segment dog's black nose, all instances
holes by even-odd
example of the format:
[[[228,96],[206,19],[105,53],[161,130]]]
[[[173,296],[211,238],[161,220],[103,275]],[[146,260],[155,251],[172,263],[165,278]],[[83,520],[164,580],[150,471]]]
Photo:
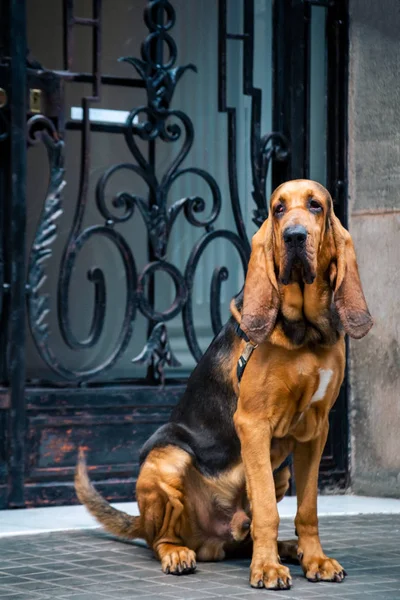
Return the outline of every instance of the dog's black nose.
[[[293,246],[301,246],[305,243],[307,236],[307,230],[301,225],[293,225],[295,226],[290,226],[285,229],[283,235],[284,240],[286,244]]]

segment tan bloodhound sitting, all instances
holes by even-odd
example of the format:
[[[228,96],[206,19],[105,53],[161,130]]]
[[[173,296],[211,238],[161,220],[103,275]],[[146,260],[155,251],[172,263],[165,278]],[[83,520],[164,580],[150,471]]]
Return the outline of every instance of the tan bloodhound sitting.
[[[231,303],[232,317],[216,337],[191,375],[185,393],[168,421],[143,446],[136,494],[141,516],[133,517],[112,508],[95,490],[89,481],[83,456],[77,461],[76,490],[80,500],[108,531],[127,538],[144,538],[160,560],[164,573],[185,574],[195,571],[197,561],[221,560],[227,555],[247,548],[252,554],[250,582],[253,587],[287,589],[292,584],[289,569],[281,563],[280,558],[297,556],[307,579],[341,582],[346,573],[339,563],[324,554],[319,538],[317,512],[317,486],[319,465],[328,434],[328,415],[338,395],[345,369],[345,333],[357,339],[366,335],[372,324],[361,286],[352,240],[335,215],[329,193],[319,184],[304,179],[285,183],[275,190],[270,200],[270,215],[255,235],[244,289]],[[287,492],[290,472],[284,461],[293,453],[298,505],[295,523],[298,541],[277,543],[279,517],[276,504]]]

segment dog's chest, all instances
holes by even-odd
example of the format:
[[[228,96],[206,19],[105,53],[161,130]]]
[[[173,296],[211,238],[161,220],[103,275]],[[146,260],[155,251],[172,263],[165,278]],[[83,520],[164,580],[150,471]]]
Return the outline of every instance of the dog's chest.
[[[319,435],[320,428],[328,413],[332,402],[333,392],[333,387],[335,387],[335,377],[333,369],[326,366],[321,366],[316,369],[316,371],[308,375],[303,382],[303,389],[297,403],[290,427],[290,434],[299,439],[310,439]]]
[[[310,390],[306,388],[305,393],[300,403],[300,411],[304,412],[310,408],[313,404],[324,400],[326,396],[333,378],[333,370],[330,368],[325,368],[319,367],[316,375],[311,378],[310,387],[313,391],[310,398]]]

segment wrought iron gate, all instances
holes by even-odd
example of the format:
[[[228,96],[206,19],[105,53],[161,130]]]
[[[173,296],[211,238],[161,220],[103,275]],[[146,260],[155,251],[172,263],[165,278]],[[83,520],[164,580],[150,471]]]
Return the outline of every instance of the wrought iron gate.
[[[102,493],[111,500],[129,500],[134,492],[139,447],[154,429],[164,422],[182,392],[185,378],[170,337],[170,325],[178,315],[190,354],[198,361],[202,353],[194,316],[194,281],[200,260],[209,247],[219,239],[231,245],[235,255],[230,261],[230,271],[246,270],[251,232],[238,185],[238,174],[243,158],[238,138],[238,108],[229,101],[228,44],[236,44],[242,51],[242,92],[250,104],[249,145],[254,222],[258,227],[267,216],[268,189],[285,180],[310,176],[310,130],[314,119],[310,108],[311,30],[316,9],[322,13],[326,76],[321,94],[326,118],[325,146],[326,184],[335,199],[337,215],[346,222],[347,0],[270,0],[272,33],[272,80],[272,131],[261,131],[263,96],[254,82],[255,32],[255,0],[219,0],[216,30],[218,75],[218,113],[225,115],[228,185],[223,191],[213,175],[199,164],[189,166],[195,132],[190,113],[174,107],[176,89],[193,65],[180,66],[179,50],[173,38],[177,3],[161,0],[144,1],[120,0],[136,21],[143,17],[148,30],[138,56],[122,58],[126,65],[125,75],[103,74],[101,40],[105,27],[102,0],[93,0],[89,14],[80,15],[77,0],[51,0],[58,11],[63,33],[63,68],[49,70],[27,51],[27,17],[25,0],[8,0],[2,3],[0,61],[0,316],[0,508],[74,503],[72,480],[77,447],[87,447],[93,477]],[[94,350],[102,337],[113,291],[108,285],[100,253],[90,265],[86,275],[92,286],[93,311],[85,335],[77,336],[71,323],[71,312],[88,303],[86,288],[71,295],[71,282],[84,250],[94,240],[111,245],[119,258],[119,275],[123,284],[113,311],[119,320],[100,360]],[[347,470],[347,406],[345,385],[331,417],[331,432],[321,465],[321,487],[345,487]],[[121,123],[92,118],[90,110],[98,104],[107,85],[124,90],[142,90],[143,104],[124,106],[128,114]],[[65,168],[66,131],[80,135],[79,187],[68,233],[61,229],[68,172]],[[124,139],[130,160],[113,164],[97,176],[94,190],[90,186],[93,134],[102,133],[102,143],[115,133]],[[40,215],[32,213],[26,194],[32,192],[27,175],[28,154],[39,144],[46,149],[49,175]],[[221,290],[230,272],[218,261],[210,275],[210,328],[216,334],[227,315],[221,315]],[[196,234],[190,251],[176,266],[169,254],[178,220],[183,218]],[[75,71],[74,38],[78,29],[91,33],[91,71]],[[137,370],[112,371],[127,352],[141,316],[145,342],[132,362]],[[78,119],[65,114],[66,94],[77,83],[85,87]],[[110,184],[121,172],[137,175],[142,187],[128,186],[110,196]],[[139,267],[131,228],[140,221],[144,226],[133,235],[145,235],[146,262]],[[160,273],[166,274],[174,286],[164,285],[167,308],[158,308]],[[169,163],[160,174],[157,158],[160,143],[171,149]],[[200,178],[212,201],[189,192],[193,179]],[[173,199],[171,189],[184,176],[189,194]],[[232,4],[240,8],[240,30],[230,30]],[[229,207],[232,227],[219,226],[221,210]],[[34,347],[41,369],[31,371],[27,357]],[[86,224],[86,212],[95,205],[98,222]],[[37,219],[31,238],[26,234],[33,219]],[[55,244],[63,246],[58,260],[55,256]],[[49,291],[46,286],[51,275],[56,283]]]

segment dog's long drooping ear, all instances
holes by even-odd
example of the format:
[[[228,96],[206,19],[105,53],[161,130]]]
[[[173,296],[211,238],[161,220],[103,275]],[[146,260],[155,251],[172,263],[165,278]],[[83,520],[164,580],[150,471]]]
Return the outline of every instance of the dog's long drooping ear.
[[[373,321],[368,309],[362,288],[353,244],[350,234],[341,224],[338,218],[333,213],[331,221],[337,256],[337,269],[336,282],[334,292],[334,302],[339,315],[340,320],[347,334],[356,339],[360,339],[366,335],[373,325]]]
[[[251,341],[257,344],[264,342],[271,333],[274,327],[279,307],[279,295],[274,266],[273,253],[273,242],[272,219],[268,218],[254,236],[252,240],[252,249],[244,289],[244,295],[241,322],[241,327]]]

